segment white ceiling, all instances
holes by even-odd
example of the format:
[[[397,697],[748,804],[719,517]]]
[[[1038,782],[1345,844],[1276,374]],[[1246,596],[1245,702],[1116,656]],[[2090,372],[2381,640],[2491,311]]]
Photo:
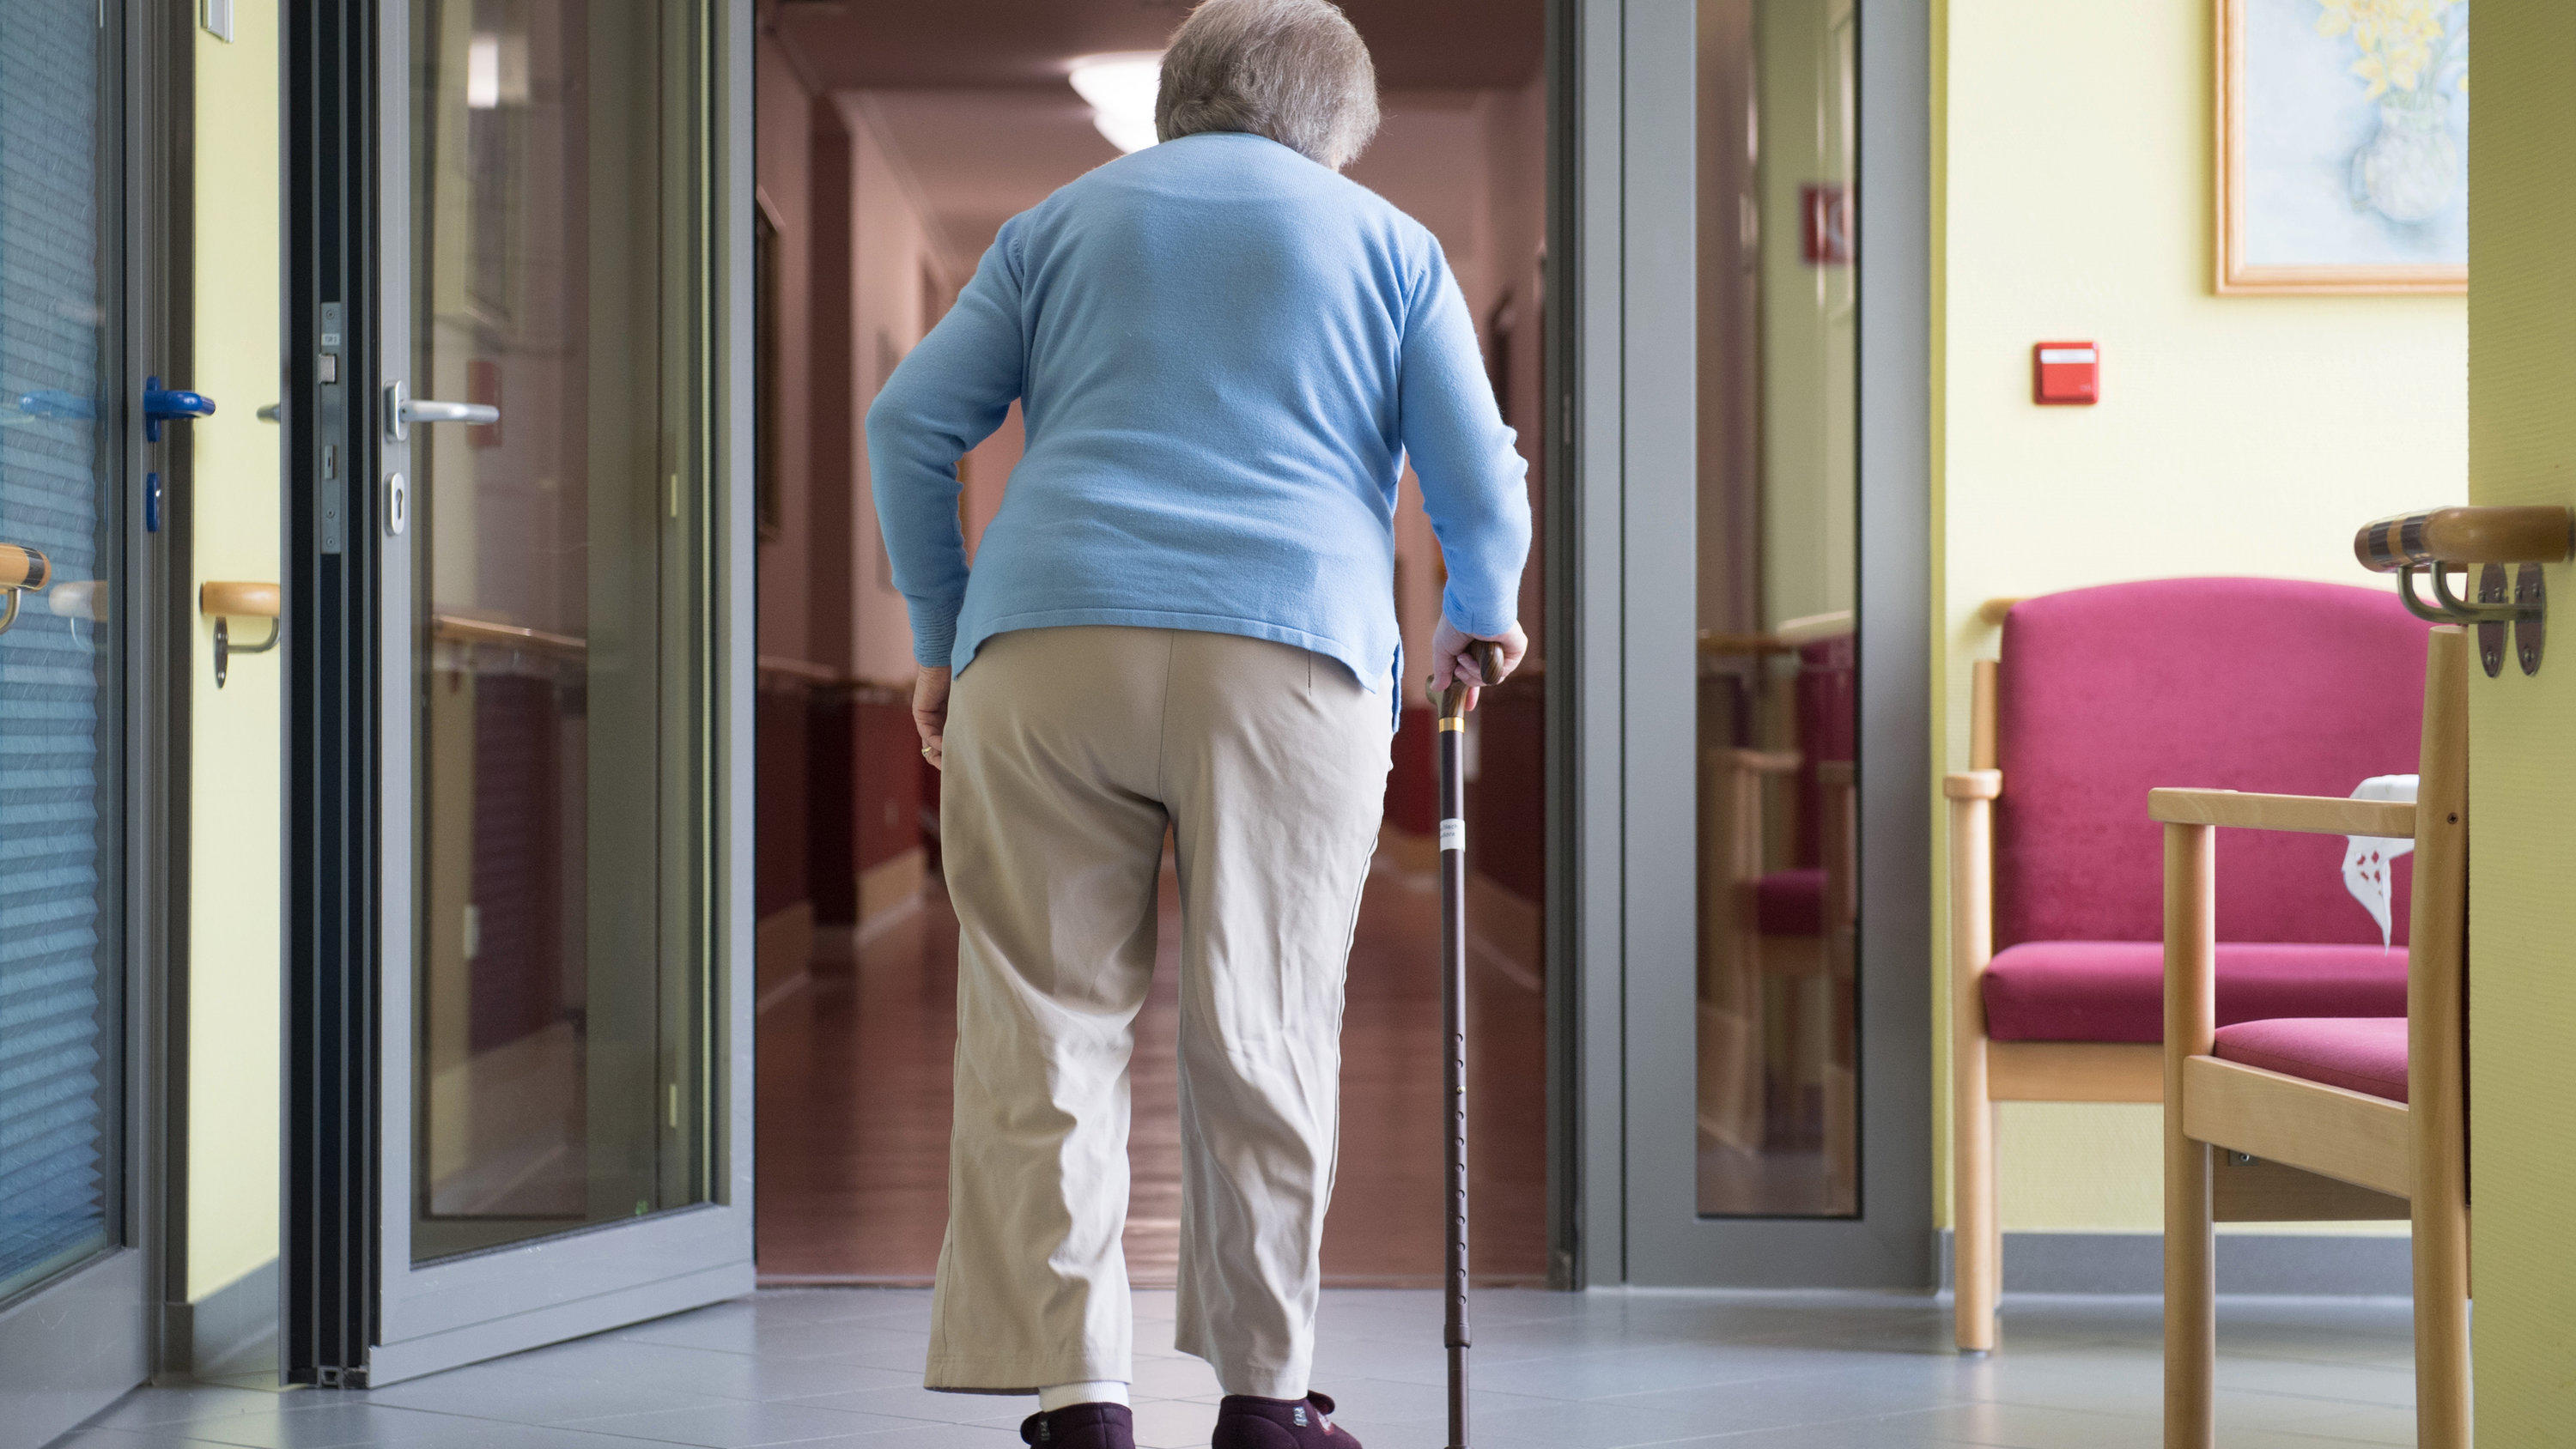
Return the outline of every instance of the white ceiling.
[[[1038,203],[1058,187],[1120,154],[1093,127],[1089,110],[1067,85],[1059,96],[1033,89],[894,90],[845,93],[842,103],[862,116],[907,174],[943,248],[942,264],[961,283],[1005,220]]]
[[[760,0],[761,23],[784,41],[818,90],[1047,86],[1061,80],[1072,57],[1102,52],[1157,49],[1190,8],[1191,0]],[[1520,85],[1535,77],[1541,64],[1545,24],[1543,0],[1338,0],[1372,51],[1380,83],[1394,89]]]
[[[928,210],[949,274],[961,283],[1006,219],[1042,201],[1051,191],[1119,154],[1093,127],[1089,111],[1067,85],[1058,96],[1043,89],[872,90],[844,93],[842,104],[864,118],[909,177],[917,199]],[[1348,173],[1430,227],[1461,271],[1474,267],[1486,246],[1483,138],[1475,91],[1412,91],[1386,94],[1381,135]]]

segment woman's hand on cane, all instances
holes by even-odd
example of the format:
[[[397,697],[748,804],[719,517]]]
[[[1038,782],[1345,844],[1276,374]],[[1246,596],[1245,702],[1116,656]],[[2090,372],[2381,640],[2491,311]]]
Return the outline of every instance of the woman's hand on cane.
[[[1500,683],[1514,671],[1525,655],[1528,645],[1526,633],[1517,622],[1501,635],[1471,635],[1457,628],[1444,615],[1438,623],[1433,640],[1430,692],[1436,700],[1455,678],[1470,685],[1464,707],[1474,709],[1481,689]],[[1481,639],[1495,645],[1496,665],[1492,678],[1484,677],[1468,646]]]
[[[934,768],[943,769],[943,738],[952,673],[950,668],[933,668],[924,666],[918,669],[912,693],[912,714],[922,741],[922,753]]]

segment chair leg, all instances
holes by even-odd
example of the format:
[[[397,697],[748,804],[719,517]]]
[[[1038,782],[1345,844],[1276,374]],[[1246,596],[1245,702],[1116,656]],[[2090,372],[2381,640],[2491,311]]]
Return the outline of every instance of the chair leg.
[[[1954,1037],[1954,1222],[1955,1340],[1961,1352],[1988,1352],[1995,1347],[2001,1263],[1995,1163],[1995,1109],[1988,1095],[1984,1037],[1963,1031]]]
[[[2212,1392],[2215,1368],[2214,1233],[2210,1188],[2210,1146],[2182,1135],[2178,1105],[2166,1108],[2164,1267],[2165,1449],[2212,1449],[2214,1438]]]
[[[2430,1193],[2418,1193],[2413,1204],[2413,1277],[2418,1449],[2469,1449],[2471,1442],[2469,1343],[2468,1222],[2464,1204]]]

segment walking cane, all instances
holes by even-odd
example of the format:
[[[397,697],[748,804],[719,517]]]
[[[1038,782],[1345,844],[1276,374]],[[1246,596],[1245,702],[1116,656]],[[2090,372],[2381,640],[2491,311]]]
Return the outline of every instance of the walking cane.
[[[1468,686],[1456,676],[1440,700],[1437,738],[1443,953],[1443,999],[1446,1040],[1444,1087],[1448,1109],[1446,1163],[1448,1198],[1445,1331],[1448,1383],[1448,1449],[1467,1449],[1467,1216],[1465,1024],[1466,950],[1465,909],[1465,840],[1462,748]],[[1496,652],[1491,642],[1475,641],[1469,651],[1484,679],[1493,680]]]

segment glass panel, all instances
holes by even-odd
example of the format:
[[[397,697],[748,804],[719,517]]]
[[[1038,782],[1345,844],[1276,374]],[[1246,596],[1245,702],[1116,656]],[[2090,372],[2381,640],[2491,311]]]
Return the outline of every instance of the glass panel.
[[[12,0],[0,10],[0,409],[0,1300],[110,1246],[114,1240],[119,1127],[121,754],[118,746],[120,639],[101,619],[117,585],[116,390],[107,328],[113,243],[103,197],[100,28],[95,0]]]
[[[431,1258],[708,1200],[710,607],[707,210],[702,2],[593,4],[578,0],[414,0],[414,395],[497,406],[498,423],[414,425],[419,769],[416,1258]]]
[[[1858,1210],[1854,757],[1856,508],[1852,160],[1854,78],[1851,0],[1701,0],[1700,112],[1700,563],[1701,929],[1698,1010],[1698,1208],[1704,1215],[1847,1216]]]

